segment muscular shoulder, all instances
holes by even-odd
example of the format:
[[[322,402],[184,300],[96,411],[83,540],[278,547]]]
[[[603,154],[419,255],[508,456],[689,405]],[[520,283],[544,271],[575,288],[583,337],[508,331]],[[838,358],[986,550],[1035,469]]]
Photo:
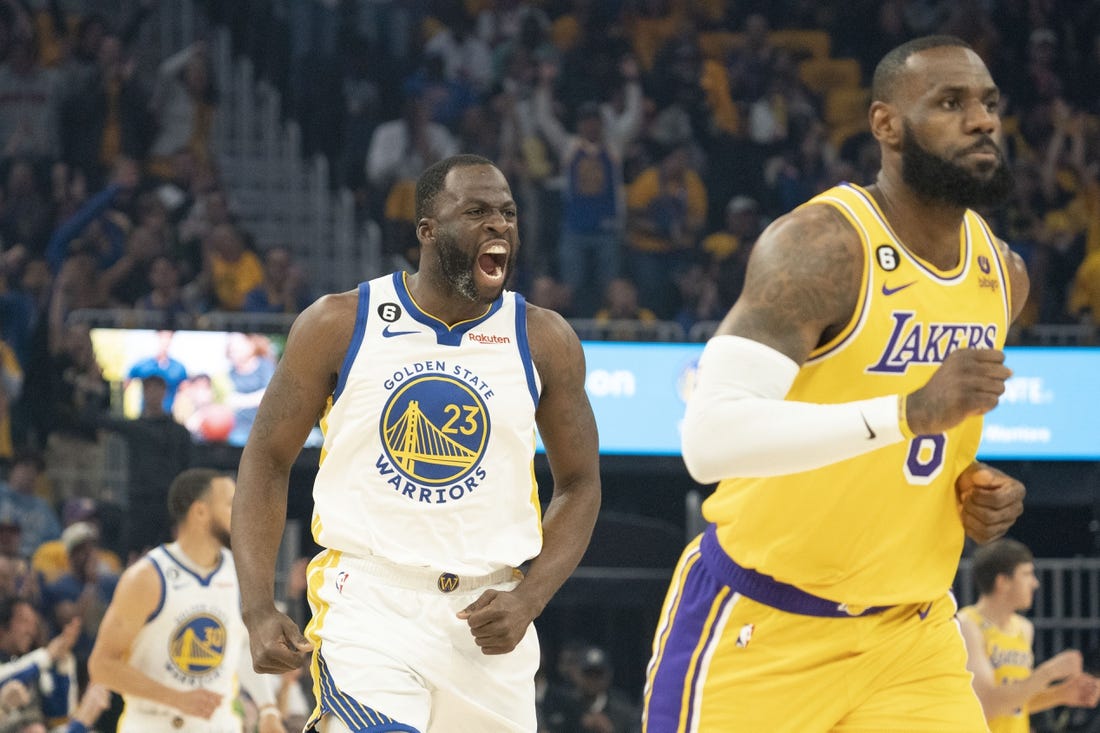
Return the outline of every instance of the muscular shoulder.
[[[766,343],[801,364],[813,348],[846,324],[853,315],[858,296],[863,264],[862,248],[858,234],[844,216],[832,206],[822,204],[803,207],[778,219],[761,235],[751,254],[742,295],[731,314],[728,332]]]
[[[328,294],[318,299],[299,315],[292,326],[288,344],[288,352],[292,349],[305,354],[319,365],[336,368],[346,352],[354,331],[358,306],[358,290],[353,290],[335,294]]]
[[[570,325],[561,315],[554,311],[528,304],[527,309],[527,319],[528,341],[534,363],[544,383],[553,374],[553,370],[573,362],[583,363],[583,353],[579,339]]]
[[[995,239],[996,245],[1006,265],[1010,282],[1012,297],[1011,309],[1013,321],[1018,316],[1027,300],[1030,287],[1030,281],[1026,265],[1021,256],[1012,250],[1007,243],[999,239]]]
[[[160,571],[152,560],[147,556],[141,558],[125,570],[120,577],[115,590],[114,598],[128,608],[138,606],[135,610],[140,611],[151,609],[157,605],[161,596],[162,581]]]

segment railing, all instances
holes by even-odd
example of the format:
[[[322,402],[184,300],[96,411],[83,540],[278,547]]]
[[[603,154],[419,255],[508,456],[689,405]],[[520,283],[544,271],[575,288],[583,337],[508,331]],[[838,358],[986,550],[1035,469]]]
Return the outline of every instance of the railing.
[[[1064,559],[1036,558],[1034,567],[1041,586],[1035,596],[1033,608],[1027,614],[1035,626],[1034,650],[1036,661],[1040,662],[1065,649],[1071,648],[1086,652],[1100,652],[1100,558],[1074,558]],[[977,599],[970,558],[964,558],[960,563],[954,586],[960,606],[972,604]]]

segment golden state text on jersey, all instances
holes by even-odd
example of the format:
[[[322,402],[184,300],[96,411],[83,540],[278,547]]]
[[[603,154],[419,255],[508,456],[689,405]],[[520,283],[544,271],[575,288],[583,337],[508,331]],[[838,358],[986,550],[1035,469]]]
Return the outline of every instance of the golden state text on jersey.
[[[385,382],[393,389],[383,409],[380,425],[382,452],[375,465],[380,475],[400,493],[413,501],[441,503],[460,500],[476,489],[480,481],[486,479],[486,469],[481,465],[490,432],[489,415],[483,396],[492,398],[491,388],[475,374],[457,364],[449,369],[446,360],[437,360],[429,363],[419,362],[406,366]],[[416,372],[427,369],[435,370],[422,374]]]
[[[399,564],[436,566],[457,573],[480,574],[523,563],[541,549],[541,516],[533,470],[535,419],[541,384],[531,358],[526,326],[526,304],[520,295],[505,290],[480,317],[449,326],[421,309],[410,295],[403,272],[360,284],[355,329],[321,426],[325,437],[314,492],[313,534],[321,546],[356,555],[382,555]]]
[[[717,525],[718,539],[728,554],[741,564],[813,593],[855,607],[925,602],[938,597],[950,586],[964,541],[953,480],[974,460],[981,437],[982,417],[973,417],[942,433],[923,435],[818,469],[782,476],[725,480],[704,505],[704,515]],[[960,348],[1003,348],[1010,316],[1009,277],[997,242],[980,216],[968,210],[959,231],[957,264],[943,270],[913,254],[896,235],[869,193],[856,185],[840,185],[821,194],[806,205],[830,205],[842,215],[862,241],[863,267],[857,303],[851,320],[830,340],[813,349],[787,394],[789,400],[823,404],[855,401],[886,395],[905,395],[922,387],[951,352]]]

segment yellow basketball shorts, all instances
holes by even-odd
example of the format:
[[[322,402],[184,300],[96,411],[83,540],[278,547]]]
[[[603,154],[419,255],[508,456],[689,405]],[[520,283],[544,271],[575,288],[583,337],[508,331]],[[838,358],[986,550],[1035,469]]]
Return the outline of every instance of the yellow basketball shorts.
[[[519,583],[511,567],[485,577],[471,578],[393,564],[375,557],[355,557],[328,550],[314,558],[308,570],[308,590],[313,617],[305,632],[315,647],[312,669],[317,706],[306,730],[328,714],[339,718],[347,729],[356,733],[404,732],[409,733],[529,733],[536,729],[534,676],[539,664],[539,645],[533,624],[514,651],[501,655],[484,655],[476,644],[467,623],[455,616],[489,588],[508,591]]]
[[[956,604],[949,592],[929,603],[864,610],[863,615],[851,616],[843,606],[808,594],[750,570],[730,574],[735,565],[722,551],[710,532],[691,542],[679,560],[657,627],[645,685],[643,729],[646,733],[676,733],[728,731],[812,733],[839,732],[974,733],[988,730],[966,666],[966,649],[955,618]]]

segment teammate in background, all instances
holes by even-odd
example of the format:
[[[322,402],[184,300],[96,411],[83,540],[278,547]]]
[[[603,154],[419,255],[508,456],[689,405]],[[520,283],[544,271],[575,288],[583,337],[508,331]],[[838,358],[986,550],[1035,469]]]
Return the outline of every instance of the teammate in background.
[[[579,339],[562,318],[504,289],[518,250],[516,205],[501,170],[482,157],[462,155],[441,160],[422,173],[415,188],[420,270],[412,276],[400,272],[360,284],[357,291],[322,297],[297,318],[242,456],[233,540],[241,572],[242,602],[257,670],[277,673],[300,665],[310,652],[318,705],[309,725],[319,731],[531,732],[535,729],[535,674],[540,659],[533,621],[578,563],[588,543],[600,502],[597,431],[584,388],[585,366]],[[322,412],[325,438],[314,488],[313,536],[324,549],[310,564],[308,582],[313,618],[304,636],[273,603],[274,559],[284,527],[289,471],[305,439]],[[543,440],[554,480],[553,497],[542,519],[533,470],[536,425]]]
[[[959,610],[958,618],[968,653],[967,667],[973,674],[973,687],[983,707],[992,733],[1029,733],[1030,714],[1058,706],[1095,707],[1100,699],[1100,679],[1082,671],[1082,654],[1076,650],[1065,650],[1035,668],[1032,650],[1035,626],[1017,612],[1031,608],[1038,587],[1033,556],[1026,546],[1014,540],[1002,539],[978,549],[973,558],[973,575],[980,594],[977,603]]]
[[[1028,282],[1023,264],[971,209],[995,203],[1008,194],[1013,183],[1002,150],[998,90],[979,56],[957,38],[940,36],[913,40],[886,54],[874,73],[869,121],[883,160],[877,180],[867,188],[846,184],[832,188],[769,226],[751,253],[743,292],[704,349],[683,424],[684,461],[697,482],[721,482],[702,507],[710,527],[687,547],[676,570],[656,632],[645,692],[646,731],[681,731],[983,731],[986,723],[966,669],[966,651],[954,620],[956,605],[949,592],[966,534],[983,543],[1003,534],[1022,510],[1023,485],[975,459],[984,414],[995,407],[1009,375],[1002,350],[1009,324],[1027,299]]]
[[[169,510],[178,532],[176,541],[156,547],[123,573],[104,617],[88,664],[91,680],[123,695],[125,706],[117,733],[167,733],[182,730],[204,733],[242,733],[242,723],[232,707],[238,679],[260,707],[259,733],[286,733],[274,701],[273,681],[254,672],[248,656],[246,632],[240,613],[238,580],[228,547],[234,487],[233,479],[208,468],[191,468],[180,473],[171,484],[168,496]]]

